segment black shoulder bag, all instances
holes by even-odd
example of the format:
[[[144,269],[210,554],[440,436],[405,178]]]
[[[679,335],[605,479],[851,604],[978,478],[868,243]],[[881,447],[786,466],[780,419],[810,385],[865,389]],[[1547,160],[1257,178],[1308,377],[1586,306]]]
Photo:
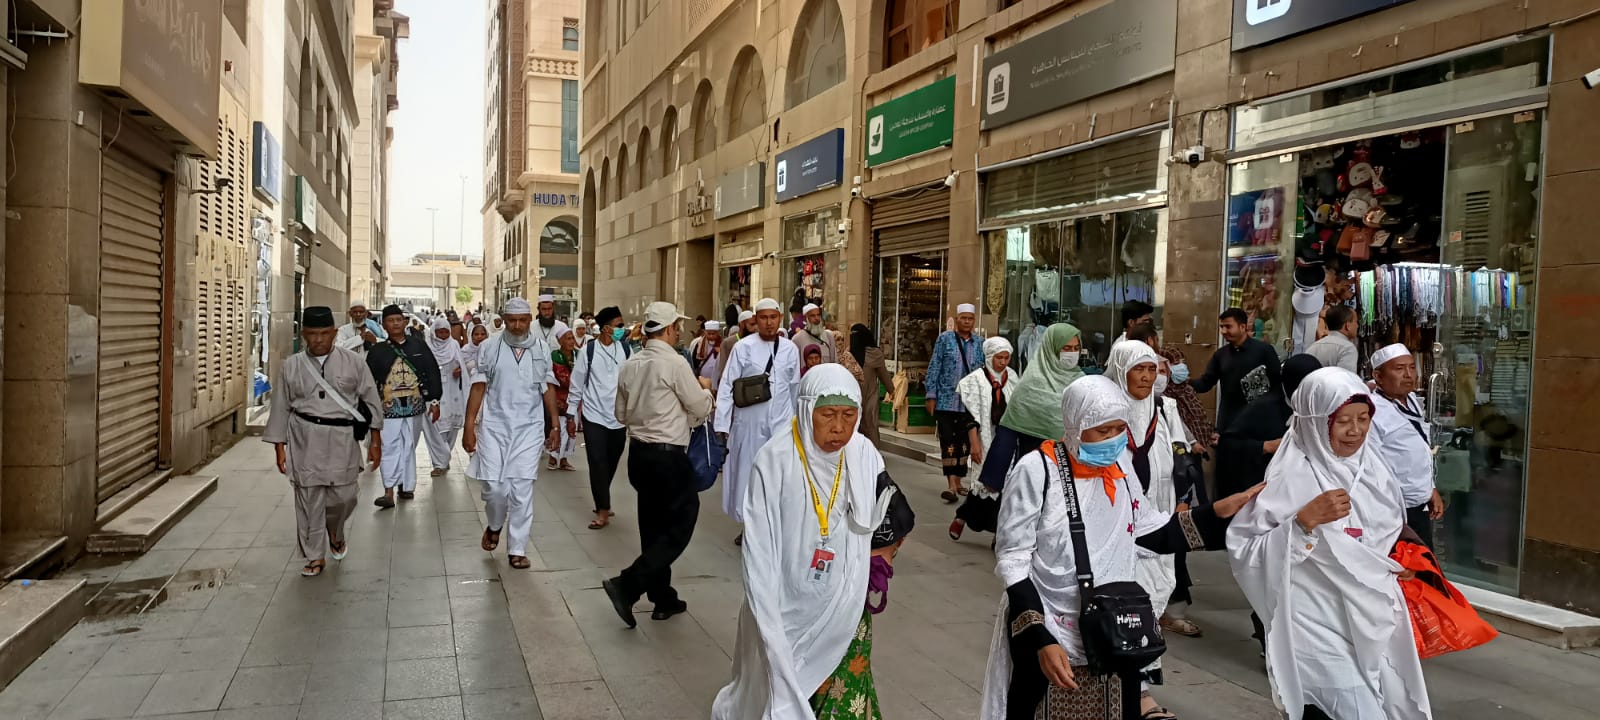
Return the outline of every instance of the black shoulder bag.
[[[1085,526],[1070,464],[1064,454],[1063,443],[1055,443],[1055,459],[1062,481],[1073,547],[1081,609],[1079,622],[1088,668],[1095,675],[1122,675],[1139,671],[1164,654],[1166,647],[1148,594],[1137,582],[1125,581],[1095,585],[1085,533]]]
[[[736,379],[732,384],[734,407],[743,408],[769,401],[772,397],[770,378],[781,339],[774,339],[773,344],[773,351],[764,372],[760,374]]]

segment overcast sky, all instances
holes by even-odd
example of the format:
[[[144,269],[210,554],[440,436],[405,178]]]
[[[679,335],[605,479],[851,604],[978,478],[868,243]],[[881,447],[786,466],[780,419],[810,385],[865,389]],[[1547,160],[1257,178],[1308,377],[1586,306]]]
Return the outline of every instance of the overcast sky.
[[[430,251],[430,207],[437,207],[437,252],[482,255],[481,222],[484,113],[485,3],[480,0],[399,0],[395,9],[411,18],[410,40],[400,42],[399,109],[389,117],[395,130],[389,178],[390,212],[388,235],[390,264],[402,264],[413,254]],[[462,175],[466,176],[465,220],[461,211]]]

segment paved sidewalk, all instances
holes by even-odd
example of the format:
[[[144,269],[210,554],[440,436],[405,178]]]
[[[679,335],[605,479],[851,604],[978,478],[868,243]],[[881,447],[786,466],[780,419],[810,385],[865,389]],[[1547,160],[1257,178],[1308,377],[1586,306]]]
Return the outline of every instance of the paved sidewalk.
[[[289,487],[271,467],[270,448],[252,437],[231,449],[204,471],[221,477],[219,489],[147,554],[115,562],[88,560],[67,572],[100,586],[87,618],[0,694],[0,720],[86,720],[140,716],[218,720],[508,718],[663,720],[706,717],[713,694],[727,679],[742,591],[735,526],[720,512],[720,492],[705,493],[696,538],[676,567],[675,582],[690,606],[689,614],[627,630],[615,618],[598,583],[632,560],[638,548],[633,493],[622,476],[615,483],[618,516],[608,530],[591,531],[586,473],[546,472],[538,482],[531,571],[510,571],[502,551],[491,557],[476,547],[483,525],[477,485],[456,471],[438,479],[421,478],[417,500],[385,512],[371,506],[376,478],[363,476],[362,503],[350,530],[351,556],[316,580],[299,578]],[[951,510],[936,499],[943,482],[931,467],[891,457],[888,466],[907,490],[921,521],[897,566],[889,610],[875,622],[874,670],[887,720],[975,719],[999,588],[985,534],[952,543],[944,534]],[[1426,663],[1437,718],[1584,718],[1600,701],[1600,658],[1505,638],[1481,649]],[[1265,697],[1266,679],[1249,634],[1248,614],[1219,554],[1191,556],[1204,639],[1174,638],[1159,699],[1188,720],[1277,718]]]

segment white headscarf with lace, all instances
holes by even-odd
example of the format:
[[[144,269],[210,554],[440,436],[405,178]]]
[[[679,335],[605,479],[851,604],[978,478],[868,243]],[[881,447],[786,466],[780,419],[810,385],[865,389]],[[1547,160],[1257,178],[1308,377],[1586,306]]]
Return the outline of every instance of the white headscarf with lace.
[[[1064,433],[1062,440],[1075,458],[1081,442],[1081,432],[1118,420],[1129,422],[1129,404],[1127,395],[1118,384],[1103,376],[1083,376],[1069,385],[1063,395],[1062,406]]]
[[[438,365],[442,371],[454,364],[459,362],[461,357],[461,345],[448,333],[451,329],[451,324],[444,316],[438,316],[430,321],[426,339]],[[447,331],[446,337],[442,338],[437,337],[437,331],[441,329]]]
[[[1146,342],[1133,340],[1121,340],[1113,346],[1108,357],[1106,374],[1127,394],[1129,409],[1128,420],[1132,434],[1140,443],[1144,442],[1145,434],[1157,409],[1157,397],[1153,392],[1143,400],[1135,400],[1129,391],[1128,372],[1141,365],[1149,364],[1158,370],[1161,358]]]

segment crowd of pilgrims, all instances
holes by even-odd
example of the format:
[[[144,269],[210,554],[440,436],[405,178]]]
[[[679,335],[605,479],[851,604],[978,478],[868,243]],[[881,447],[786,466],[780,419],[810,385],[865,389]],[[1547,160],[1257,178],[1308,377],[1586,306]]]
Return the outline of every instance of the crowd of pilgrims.
[[[1354,374],[1302,354],[1271,362],[1269,381],[1255,386],[1209,372],[1192,383],[1181,351],[1163,347],[1147,318],[1134,318],[1092,375],[1082,369],[1080,330],[1064,322],[1044,328],[1029,359],[1017,358],[1005,337],[979,337],[972,305],[961,305],[934,349],[926,383],[929,409],[937,419],[948,488],[941,497],[957,507],[947,534],[956,541],[967,531],[994,533],[992,547],[1001,584],[981,706],[983,720],[1173,719],[1150,692],[1161,683],[1162,633],[1202,634],[1184,612],[1190,602],[1184,553],[1223,550],[1252,607],[1276,703],[1289,718],[1406,719],[1432,716],[1401,582],[1415,576],[1391,556],[1398,545],[1421,539],[1409,531],[1401,484],[1377,450],[1376,392]],[[718,719],[880,719],[871,673],[872,616],[886,608],[894,561],[916,518],[884,467],[877,420],[883,389],[894,385],[872,330],[857,323],[846,336],[828,327],[820,307],[763,300],[748,309],[730,307],[725,321],[698,319],[678,351],[717,398],[707,425],[729,454],[721,476],[723,510],[739,523],[745,593],[730,683],[716,696],[711,715]],[[595,499],[593,530],[610,523],[609,483],[625,440],[609,410],[581,409],[595,371],[573,372],[600,337],[636,356],[646,340],[614,307],[567,322],[541,301],[536,318],[554,366],[559,439],[541,447],[547,469],[568,471],[581,434],[590,451]],[[457,431],[468,425],[463,377],[475,374],[480,346],[503,330],[496,313],[423,313],[408,317],[409,331],[426,340],[442,376],[440,432],[424,432],[437,475],[446,471]],[[1195,395],[1220,381],[1223,407],[1215,430]],[[735,386],[749,377],[765,380],[766,399],[739,407]],[[1217,499],[1208,498],[1202,460],[1218,452]],[[355,314],[340,339],[367,334]]]

